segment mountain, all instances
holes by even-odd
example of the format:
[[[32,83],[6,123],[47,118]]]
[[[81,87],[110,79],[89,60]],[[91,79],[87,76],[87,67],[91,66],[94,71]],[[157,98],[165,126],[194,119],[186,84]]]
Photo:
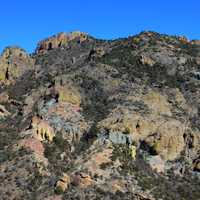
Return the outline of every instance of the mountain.
[[[196,200],[200,199],[200,94],[200,40],[189,41],[186,37],[166,35],[148,31],[131,37],[112,40],[100,40],[82,32],[60,33],[39,42],[37,48],[34,53],[30,55],[24,50],[18,47],[7,47],[0,56],[0,200],[51,200],[72,199],[89,200],[96,199],[172,200]]]

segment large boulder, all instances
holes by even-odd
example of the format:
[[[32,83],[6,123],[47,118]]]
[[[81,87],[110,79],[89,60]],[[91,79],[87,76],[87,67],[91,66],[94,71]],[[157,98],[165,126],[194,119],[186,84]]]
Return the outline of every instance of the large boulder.
[[[56,190],[57,193],[62,193],[66,191],[68,189],[71,182],[71,179],[69,175],[64,173],[61,178],[57,181],[55,190]]]

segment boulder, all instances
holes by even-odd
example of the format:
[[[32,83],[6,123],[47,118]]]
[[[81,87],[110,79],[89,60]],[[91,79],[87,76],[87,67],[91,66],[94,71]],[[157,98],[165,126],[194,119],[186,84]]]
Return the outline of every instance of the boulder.
[[[94,182],[91,177],[87,174],[80,172],[82,173],[79,173],[72,175],[71,180],[72,178],[72,184],[81,188],[84,189],[92,185]]]
[[[66,191],[68,189],[71,182],[71,180],[70,176],[64,173],[61,178],[57,181],[55,190],[56,190],[57,193],[62,193]]]
[[[143,65],[147,65],[152,67],[153,66],[155,65],[155,61],[151,58],[150,57],[145,55],[141,55],[140,60],[140,61]]]

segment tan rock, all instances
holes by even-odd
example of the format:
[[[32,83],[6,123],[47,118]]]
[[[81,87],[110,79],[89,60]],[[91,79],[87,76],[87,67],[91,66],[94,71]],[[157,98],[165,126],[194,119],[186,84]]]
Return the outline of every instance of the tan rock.
[[[60,192],[64,192],[68,189],[71,182],[70,176],[64,173],[62,177],[57,181],[56,186],[56,191],[60,193]]]
[[[140,60],[140,61],[143,65],[147,65],[152,66],[155,64],[155,61],[149,57],[145,55],[141,55]]]
[[[88,175],[84,173],[78,173],[80,174],[76,174],[72,176],[72,184],[74,184],[74,185],[79,187],[83,189],[84,189],[92,185],[94,182],[89,175]]]
[[[0,117],[6,117],[10,115],[11,113],[6,110],[5,106],[1,105],[0,106]]]
[[[200,45],[200,40],[193,40],[192,39],[191,44],[196,45]]]
[[[43,120],[38,117],[33,117],[32,120],[32,124],[31,124],[33,129],[35,130],[36,137],[41,141],[47,140],[48,141],[52,142],[55,135],[54,130],[48,123],[48,122]]]
[[[157,171],[159,173],[164,173],[165,169],[165,163],[161,158],[159,155],[155,155],[157,156],[152,156],[148,158],[148,163],[152,169],[153,170]]]
[[[181,122],[174,120],[169,120],[161,125],[157,130],[159,139],[155,141],[154,147],[155,151],[165,159],[163,160],[173,160],[179,156],[180,154],[184,149],[184,140],[183,136],[184,128],[181,123]]]
[[[180,42],[185,43],[185,44],[191,42],[188,40],[189,39],[184,36],[179,36],[178,38]]]
[[[200,159],[196,159],[193,163],[193,167],[194,171],[196,171],[200,172]]]
[[[196,130],[197,131],[193,131],[192,134],[193,140],[192,141],[192,145],[195,152],[199,152],[200,150],[200,132]]]
[[[185,126],[179,121],[175,119],[171,118],[166,119],[164,116],[160,115],[161,111],[164,113],[164,111],[169,112],[167,108],[165,99],[160,101],[163,101],[165,106],[162,104],[161,108],[153,103],[153,105],[150,104],[151,100],[152,102],[151,97],[148,103],[154,109],[160,110],[158,113],[154,112],[147,114],[143,115],[137,112],[131,111],[127,109],[116,108],[109,114],[107,118],[100,122],[99,122],[98,126],[101,131],[104,132],[104,130],[109,130],[109,134],[117,131],[123,133],[124,129],[128,127],[129,133],[132,137],[133,141],[139,144],[139,141],[144,141],[154,148],[156,152],[164,158],[164,160],[172,160],[178,157],[184,148],[184,141],[183,134],[185,130]]]
[[[196,57],[195,59],[197,64],[200,65],[200,57]],[[199,44],[200,46],[200,43]]]
[[[162,114],[171,116],[171,107],[167,100],[167,97],[163,96],[165,95],[162,95],[158,92],[152,90],[151,92],[151,90],[142,98],[145,104],[157,114]]]
[[[117,193],[115,192],[119,191],[123,193],[127,192],[126,191],[126,182],[122,180],[114,179],[116,180],[112,180],[110,183],[111,187],[111,192],[113,193]]]
[[[25,51],[20,48],[16,47],[9,47],[4,50],[2,55],[0,58],[0,82],[4,84],[7,84],[14,83],[16,79],[22,75],[23,74],[33,66],[33,60]]]
[[[65,33],[60,33],[54,36],[42,41],[38,44],[38,46],[36,50],[37,53],[43,53],[49,50],[57,48],[66,46],[70,41],[77,39],[81,42],[85,41],[88,37],[87,34],[83,33],[79,31],[75,31],[77,32]]]
[[[103,56],[104,54],[105,56],[105,52],[103,48],[96,48],[94,49],[90,52],[89,59],[99,58]]]
[[[56,86],[55,89],[58,94],[59,97],[58,98],[59,102],[66,102],[70,103],[74,105],[80,106],[81,102],[81,96],[79,92],[76,88],[71,85],[67,85],[63,86]]]
[[[159,125],[162,123],[160,118],[155,115],[151,114],[147,114],[144,116],[137,112],[131,112],[130,110],[123,108],[115,108],[108,116],[108,117],[100,122],[99,122],[98,126],[100,130],[104,131],[105,130],[109,130],[109,132],[117,133],[119,132],[129,134],[133,139],[136,142],[145,138],[149,135],[154,133]]]
[[[188,108],[187,103],[185,98],[178,88],[176,88],[175,90],[174,88],[173,94],[177,104],[184,109],[187,109]]]

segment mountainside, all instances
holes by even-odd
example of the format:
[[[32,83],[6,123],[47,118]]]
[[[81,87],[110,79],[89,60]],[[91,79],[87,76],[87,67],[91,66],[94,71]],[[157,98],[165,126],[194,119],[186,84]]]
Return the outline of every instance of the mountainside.
[[[101,40],[80,32],[72,32],[55,35],[40,42],[33,54],[29,55],[22,49],[17,47],[9,47],[5,49],[0,57],[0,200],[45,200],[78,199],[85,200],[100,199],[166,200],[200,200],[200,66],[200,40],[190,41],[183,37],[165,35],[154,32],[143,32],[135,36],[113,40]]]

